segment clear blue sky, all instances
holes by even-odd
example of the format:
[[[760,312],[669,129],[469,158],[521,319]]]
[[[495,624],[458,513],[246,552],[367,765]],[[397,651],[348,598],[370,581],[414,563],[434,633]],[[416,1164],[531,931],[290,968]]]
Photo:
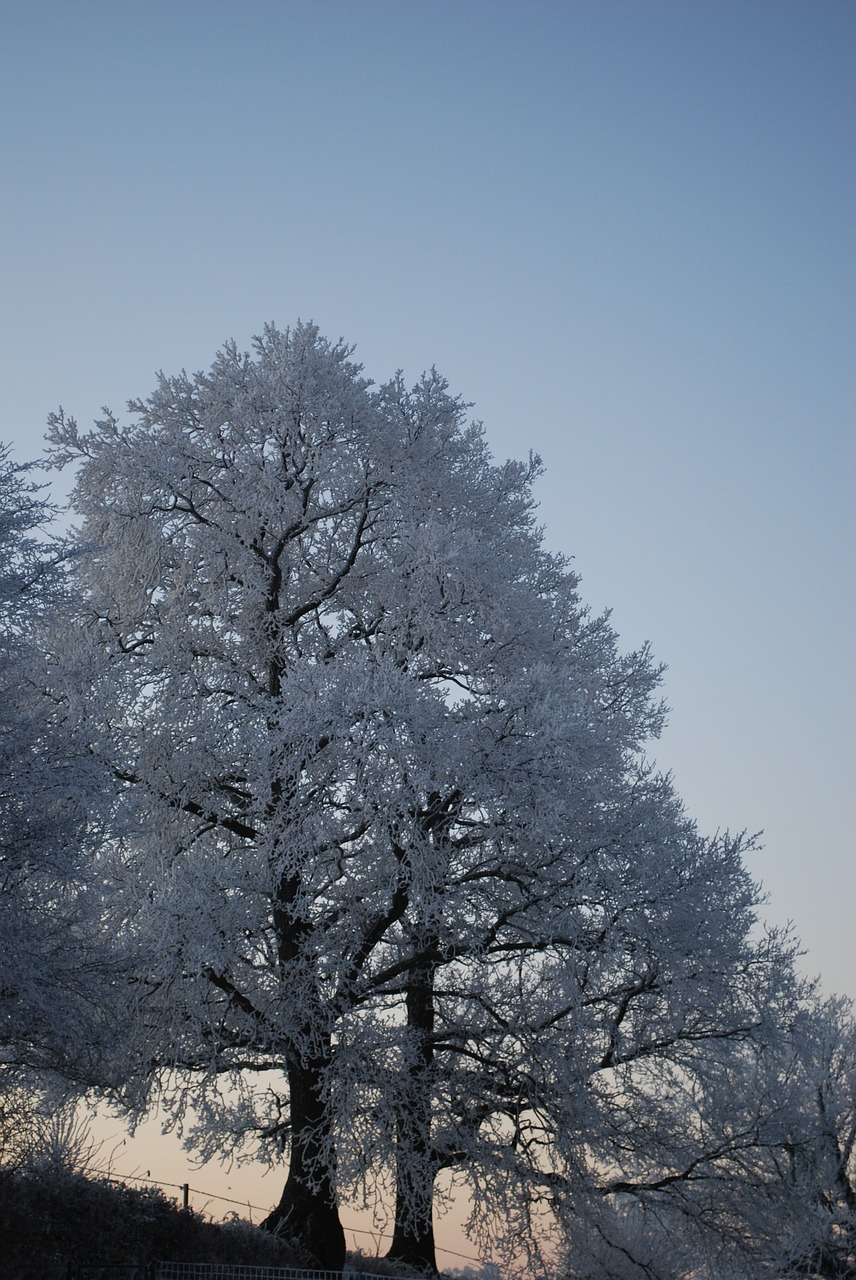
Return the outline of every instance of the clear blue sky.
[[[664,662],[672,722],[657,750],[702,826],[765,829],[766,851],[750,864],[771,892],[770,919],[794,918],[827,988],[856,994],[854,831],[854,460],[856,7],[851,0],[527,0],[315,0],[304,2],[30,0],[1,6],[0,23],[2,126],[2,354],[0,433],[24,456],[38,452],[46,414],[61,403],[83,421],[152,389],[155,370],[204,367],[227,336],[246,344],[267,320],[315,319],[329,336],[347,336],[374,378],[437,366],[484,420],[497,456],[542,453],[547,470],[539,492],[550,545],[575,556],[585,596],[597,610],[609,604],[626,647],[649,639]]]

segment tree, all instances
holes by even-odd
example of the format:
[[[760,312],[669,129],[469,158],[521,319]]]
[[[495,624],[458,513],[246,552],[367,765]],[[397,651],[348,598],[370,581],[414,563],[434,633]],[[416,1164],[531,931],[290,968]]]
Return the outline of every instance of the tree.
[[[268,326],[250,356],[227,344],[208,373],[160,378],[155,394],[84,433],[60,412],[50,423],[56,461],[79,463],[73,502],[84,523],[76,574],[82,606],[66,666],[93,757],[106,763],[113,781],[111,900],[104,908],[134,970],[136,1063],[180,1123],[192,1103],[206,1153],[253,1133],[289,1154],[285,1191],[268,1221],[325,1266],[340,1266],[345,1248],[336,1206],[338,1190],[378,1174],[394,1181],[397,1209],[392,1255],[434,1268],[432,1209],[437,1171],[454,1167],[519,1217],[549,1198],[561,1223],[603,1222],[603,1202],[664,1198],[676,1213],[693,1169],[718,1157],[705,1121],[680,1140],[689,1098],[704,1096],[723,1134],[730,1124],[724,1080],[794,1000],[787,939],[750,940],[758,894],[741,867],[741,840],[702,840],[642,753],[664,718],[656,693],[660,673],[647,651],[622,656],[607,618],[592,618],[577,599],[577,577],[542,545],[531,491],[539,462],[492,464],[480,429],[434,371],[408,390],[400,377],[372,390],[346,347],[301,324],[285,333]]]
[[[413,530],[407,549],[408,575],[418,573],[424,545],[442,547],[442,561],[429,563],[428,576],[448,583],[439,619],[424,594],[403,613],[384,617],[373,636],[400,665],[414,669],[414,656],[402,656],[401,634],[419,636],[419,679],[440,681],[455,692],[444,696],[445,741],[438,734],[425,801],[411,814],[409,838],[401,853],[420,889],[404,903],[391,991],[404,1005],[400,1037],[386,1036],[388,1075],[387,1113],[395,1116],[396,1218],[391,1257],[434,1267],[432,1204],[435,1176],[441,1168],[463,1164],[480,1124],[498,1104],[473,1092],[473,1066],[481,1056],[489,1074],[506,1080],[501,1106],[520,1100],[502,1057],[537,977],[530,960],[542,952],[545,934],[610,821],[607,802],[636,771],[630,760],[661,722],[662,708],[650,698],[660,676],[646,652],[619,657],[615,637],[605,618],[591,619],[577,600],[577,578],[560,558],[546,555],[531,521],[531,471],[488,468],[481,451],[462,469],[447,439],[442,452],[453,465],[441,484],[426,486],[415,466],[395,513],[401,530]],[[395,381],[380,392],[386,415],[429,441],[433,407]],[[506,514],[509,479],[514,477],[516,507],[528,520],[522,526]],[[469,1065],[456,1084],[450,1080],[451,1063]],[[394,582],[385,597],[401,598],[401,587]],[[496,984],[509,988],[501,999]]]
[[[768,1068],[779,1105],[781,1140],[769,1153],[766,1171],[769,1203],[765,1222],[758,1231],[759,1238],[768,1242],[768,1265],[779,1276],[848,1277],[856,1271],[856,1027],[850,1002],[837,998],[822,1000],[815,998],[805,1003]]]
[[[267,1128],[289,1140],[289,1177],[272,1223],[299,1237],[317,1259],[336,1264],[344,1248],[334,1204],[334,1083],[400,999],[401,957],[396,928],[428,868],[415,857],[436,784],[436,761],[460,756],[447,679],[484,642],[458,583],[444,567],[444,522],[421,528],[410,505],[421,489],[432,495],[447,484],[463,496],[472,475],[509,548],[489,563],[521,578],[511,553],[529,545],[528,468],[490,468],[479,431],[461,431],[462,410],[435,375],[422,380],[403,422],[365,386],[342,344],[331,346],[306,325],[284,335],[268,328],[252,361],[229,346],[208,375],[164,380],[128,429],[109,417],[85,437],[59,414],[53,421],[54,440],[63,456],[83,458],[74,496],[92,552],[79,563],[86,604],[88,728],[117,779],[117,877],[128,885],[125,932],[139,950],[141,1021],[149,1033],[140,1057],[213,1080],[283,1067],[288,1081],[287,1121]]]
[[[99,840],[97,789],[85,746],[74,734],[70,709],[56,691],[56,673],[45,651],[45,636],[60,623],[68,602],[62,544],[44,532],[54,513],[28,467],[12,464],[6,449],[0,449],[0,699],[3,709],[0,733],[0,1068],[4,1098],[1,1105],[4,1154],[12,1153],[49,1078],[84,1088],[102,1078],[103,1040],[108,1021],[110,972],[99,936],[96,902],[91,892],[92,866]]]
[[[537,464],[492,466],[481,435],[435,373],[407,392],[399,379],[373,395],[341,344],[330,345],[310,325],[285,333],[267,329],[252,359],[228,345],[207,375],[164,379],[126,427],[110,416],[85,435],[60,414],[51,423],[58,459],[81,461],[74,497],[90,552],[78,561],[86,608],[75,645],[88,700],[88,732],[116,778],[116,871],[127,890],[122,932],[138,948],[143,1060],[193,1073],[195,1097],[224,1073],[239,1089],[241,1076],[284,1068],[288,1084],[282,1122],[257,1125],[289,1143],[289,1174],[282,1202],[272,1219],[322,1261],[337,1262],[343,1246],[335,1212],[336,1132],[349,1165],[359,1167],[373,1141],[364,1121],[346,1125],[350,1079],[364,1086],[377,1047],[400,1043],[398,1011],[415,1013],[432,959],[435,906],[449,879],[443,830],[454,816],[458,862],[455,931],[467,930],[479,909],[480,883],[508,883],[511,873],[479,871],[480,848],[502,859],[497,833],[525,820],[506,811],[522,802],[540,763],[505,711],[523,706],[542,655],[553,653],[555,628],[563,618],[562,646],[576,648],[572,696],[580,705],[564,715],[592,777],[660,715],[647,698],[656,677],[645,654],[619,660],[608,627],[586,621],[565,566],[542,551],[533,522],[531,483]],[[245,1089],[242,1106],[218,1114],[217,1141],[231,1122],[244,1129],[254,1101]],[[407,1114],[411,1091],[396,1132],[402,1177],[408,1179]],[[589,727],[587,719],[597,697],[606,704]],[[609,722],[628,725],[605,744]]]
[[[856,1254],[856,1199],[854,1195],[854,1029],[849,1005],[839,1000],[820,1001],[810,992],[772,1038],[748,1037],[730,1055],[716,1054],[713,1072],[657,1075],[660,1088],[674,1091],[661,1098],[660,1127],[671,1148],[659,1156],[655,1176],[619,1183],[604,1169],[594,1186],[576,1178],[568,1196],[584,1202],[568,1225],[566,1274],[576,1280],[641,1279],[680,1280],[696,1275],[702,1280],[794,1280],[798,1277],[828,1277],[832,1280],[852,1276]],[[702,1136],[708,1149],[693,1155]]]
[[[795,942],[787,933],[756,931],[761,898],[742,861],[749,841],[742,837],[703,838],[686,816],[669,780],[657,775],[644,759],[644,743],[660,730],[663,708],[653,698],[660,674],[646,651],[621,657],[606,618],[590,618],[577,600],[577,578],[530,541],[522,606],[507,590],[508,574],[491,569],[479,606],[478,568],[448,546],[461,547],[459,524],[488,545],[495,525],[490,506],[431,497],[434,516],[442,506],[449,562],[465,569],[468,606],[483,619],[492,594],[498,611],[514,618],[513,630],[478,652],[464,647],[444,668],[460,700],[456,707],[456,735],[467,744],[463,755],[443,754],[428,805],[418,814],[420,861],[441,870],[409,901],[402,919],[401,994],[406,1005],[400,1043],[389,1051],[388,1110],[395,1116],[396,1216],[391,1256],[431,1269],[434,1265],[432,1204],[436,1173],[449,1167],[469,1177],[477,1206],[490,1205],[506,1223],[546,1196],[561,1203],[560,1183],[573,1183],[579,1212],[586,1187],[592,1201],[645,1194],[653,1167],[678,1201],[694,1169],[718,1160],[718,1172],[726,1166],[724,1135],[734,1120],[721,1075],[742,1071],[745,1057],[779,1038],[801,995],[793,972]],[[716,1122],[670,1151],[664,1120],[680,1092],[667,1082],[692,1075]],[[753,1096],[759,1149],[772,1137],[761,1097]],[[399,383],[383,393],[397,409],[406,395]],[[627,1113],[634,1115],[633,1140],[628,1137]],[[428,511],[419,512],[419,527],[431,523]]]
[[[431,1115],[417,1143],[429,1178],[445,1164],[469,1177],[475,1205],[492,1207],[482,1226],[501,1220],[512,1245],[538,1237],[532,1226],[549,1203],[560,1228],[579,1246],[579,1230],[605,1232],[617,1205],[658,1206],[687,1240],[701,1230],[711,1243],[718,1215],[726,1239],[734,1225],[728,1214],[746,1191],[748,1169],[781,1141],[780,1098],[763,1089],[751,1069],[768,1046],[779,1044],[801,993],[792,971],[793,940],[775,933],[753,936],[758,893],[742,866],[740,839],[703,840],[684,816],[668,782],[643,771],[610,774],[610,792],[590,800],[576,789],[557,829],[566,837],[512,862],[507,840],[492,869],[482,847],[479,873],[501,882],[501,867],[515,872],[504,912],[483,910],[468,939],[438,947],[424,1060],[431,1101],[403,1109],[412,1128],[416,1116]],[[399,1220],[414,1221],[412,1186],[399,1197]],[[428,1212],[421,1220],[422,1261],[430,1259]]]

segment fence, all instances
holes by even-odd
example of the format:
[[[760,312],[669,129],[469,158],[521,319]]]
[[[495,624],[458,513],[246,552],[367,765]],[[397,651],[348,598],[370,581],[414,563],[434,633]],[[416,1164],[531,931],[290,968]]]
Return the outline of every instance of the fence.
[[[359,1270],[346,1263],[344,1271],[313,1270],[297,1267],[248,1264],[196,1263],[160,1261],[146,1264],[78,1263],[69,1269],[69,1280],[396,1280],[393,1276]]]
[[[382,1276],[353,1268],[346,1263],[344,1271],[315,1270],[291,1267],[246,1264],[182,1263],[159,1262],[155,1264],[152,1280],[396,1280],[388,1274]]]
[[[207,1207],[210,1202],[217,1202],[260,1214],[260,1219],[268,1215],[269,1209],[191,1186],[187,1183],[176,1184],[152,1177],[135,1174],[118,1173],[90,1165],[79,1170],[85,1175],[119,1184],[136,1183],[179,1192],[182,1209],[194,1207],[196,1212],[208,1217]],[[359,1251],[358,1236],[369,1236],[375,1254],[379,1252],[379,1242],[383,1239],[393,1240],[392,1234],[378,1229],[369,1230],[343,1224],[346,1240],[350,1234],[353,1239],[352,1249]],[[460,1253],[438,1243],[436,1253],[455,1259],[454,1265],[469,1264],[479,1268],[482,1260],[473,1255]],[[350,1280],[351,1275],[368,1280],[397,1280],[388,1272],[378,1273],[355,1270],[345,1272],[344,1280]],[[102,1264],[104,1280],[126,1280],[124,1271],[113,1274],[103,1268],[113,1264]],[[130,1264],[116,1264],[125,1266],[129,1280],[139,1280],[128,1268]],[[191,1196],[203,1202],[203,1207],[191,1206]],[[307,1275],[313,1280],[323,1273],[300,1273],[300,1277]],[[140,1280],[149,1280],[149,1273],[140,1270]],[[403,1273],[401,1280],[410,1280],[408,1273]],[[336,1273],[336,1280],[342,1280],[341,1274]],[[97,1280],[101,1280],[101,1273],[97,1273]],[[88,1271],[84,1280],[90,1280]]]

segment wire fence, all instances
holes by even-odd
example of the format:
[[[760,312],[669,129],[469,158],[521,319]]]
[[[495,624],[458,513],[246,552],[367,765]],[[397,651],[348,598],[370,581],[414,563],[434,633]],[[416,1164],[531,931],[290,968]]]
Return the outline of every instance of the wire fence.
[[[154,1280],[395,1280],[389,1274],[385,1276],[349,1268],[347,1263],[343,1271],[317,1270],[289,1267],[192,1263],[175,1263],[157,1262]]]
[[[183,1209],[191,1208],[191,1196],[200,1197],[206,1207],[209,1202],[217,1201],[265,1216],[270,1211],[247,1201],[235,1199],[195,1188],[186,1183],[175,1184],[147,1176],[115,1173],[92,1166],[80,1170],[80,1172],[118,1183],[134,1182],[179,1192]],[[135,1270],[125,1264],[125,1271],[110,1272],[108,1264],[101,1264],[104,1280],[197,1280],[196,1273],[153,1273],[147,1272],[143,1266]],[[258,1280],[326,1280],[328,1273],[313,1271],[289,1272],[288,1268],[251,1269],[247,1274]],[[380,1241],[393,1239],[391,1234],[381,1230],[352,1227],[343,1225],[344,1234],[353,1236],[356,1247],[356,1236],[368,1236],[373,1243],[375,1252],[379,1252]],[[200,1280],[222,1280],[243,1280],[243,1273],[220,1272],[199,1272]],[[481,1265],[481,1260],[475,1256],[463,1254],[438,1245],[438,1252],[469,1264]],[[353,1275],[361,1280],[396,1280],[388,1274],[381,1275],[356,1270],[344,1272],[346,1277]],[[227,1266],[227,1264],[182,1264],[165,1263],[149,1264],[164,1267],[193,1266]],[[102,1272],[87,1273],[79,1280],[102,1280]],[[342,1280],[342,1273],[336,1272],[334,1280]]]
[[[78,1263],[69,1268],[69,1280],[396,1280],[389,1272],[383,1275],[350,1267],[347,1262],[343,1271],[319,1270],[288,1266],[274,1266],[263,1264],[235,1264],[156,1261],[144,1264],[100,1263]]]

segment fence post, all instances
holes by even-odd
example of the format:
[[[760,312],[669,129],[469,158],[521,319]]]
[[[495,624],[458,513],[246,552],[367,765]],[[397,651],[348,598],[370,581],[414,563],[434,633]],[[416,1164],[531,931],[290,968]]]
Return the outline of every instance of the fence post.
[[[182,1184],[182,1209],[186,1211],[189,1207],[189,1183]]]

